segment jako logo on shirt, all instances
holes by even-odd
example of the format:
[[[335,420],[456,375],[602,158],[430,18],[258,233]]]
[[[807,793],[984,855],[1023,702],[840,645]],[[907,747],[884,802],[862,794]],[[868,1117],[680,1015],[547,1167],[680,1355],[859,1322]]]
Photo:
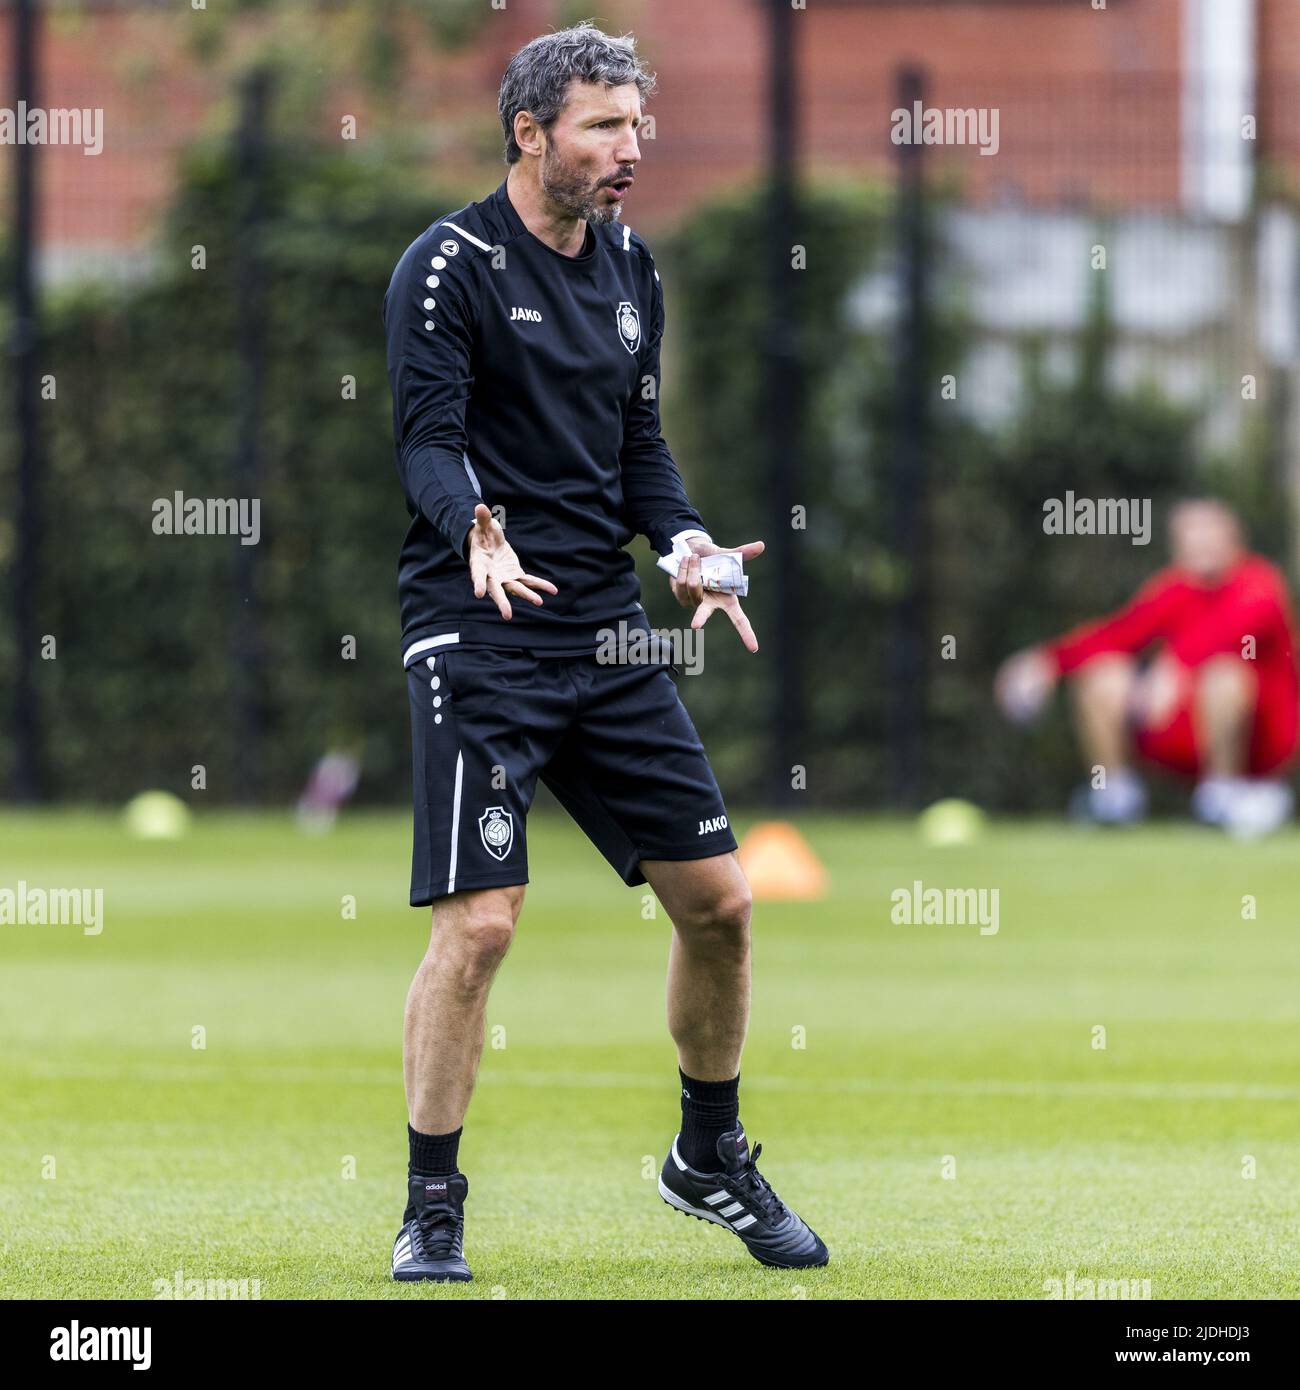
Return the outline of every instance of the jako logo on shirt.
[[[511,313],[511,321],[526,321],[539,323],[543,321],[541,312],[534,309],[514,307]]]
[[[702,835],[728,828],[728,819],[726,814],[715,818],[700,821],[697,835]]]

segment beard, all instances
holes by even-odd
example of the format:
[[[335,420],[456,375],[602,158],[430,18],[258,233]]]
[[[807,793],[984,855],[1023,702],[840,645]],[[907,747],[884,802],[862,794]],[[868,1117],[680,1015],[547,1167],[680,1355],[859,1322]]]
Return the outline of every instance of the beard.
[[[543,191],[554,204],[569,215],[597,226],[606,225],[619,219],[622,211],[622,204],[617,202],[603,207],[597,205],[598,186],[590,185],[581,173],[566,162],[559,150],[552,146],[546,150],[541,162],[540,179]]]

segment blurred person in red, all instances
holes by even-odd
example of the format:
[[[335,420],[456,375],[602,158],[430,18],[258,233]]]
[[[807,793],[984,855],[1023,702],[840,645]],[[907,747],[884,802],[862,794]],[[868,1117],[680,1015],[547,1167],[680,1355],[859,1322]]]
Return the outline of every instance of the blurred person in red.
[[[1284,578],[1276,566],[1247,548],[1239,518],[1223,502],[1197,498],[1177,505],[1169,518],[1172,563],[1152,577],[1120,611],[1008,658],[997,674],[995,692],[1001,709],[1016,722],[1026,722],[1041,711],[1062,676],[1071,683],[1076,734],[1092,779],[1071,799],[1072,814],[1106,825],[1132,823],[1146,814],[1146,791],[1132,764],[1139,760],[1197,779],[1191,805],[1196,818],[1242,837],[1267,833],[1287,821],[1294,800],[1284,775],[1296,752],[1300,703],[1293,616]]]

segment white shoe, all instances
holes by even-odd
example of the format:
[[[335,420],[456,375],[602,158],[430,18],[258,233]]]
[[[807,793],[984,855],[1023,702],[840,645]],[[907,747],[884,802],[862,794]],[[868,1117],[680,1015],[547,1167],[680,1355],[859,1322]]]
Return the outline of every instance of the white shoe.
[[[1223,826],[1234,838],[1251,839],[1274,833],[1290,819],[1294,806],[1294,796],[1290,786],[1282,782],[1263,779],[1245,779],[1231,799]]]
[[[1288,783],[1270,779],[1213,777],[1204,779],[1193,793],[1192,810],[1199,819],[1222,828],[1236,839],[1253,839],[1275,832],[1290,819],[1294,808],[1294,795]]]
[[[1227,808],[1237,786],[1243,779],[1220,776],[1209,776],[1198,782],[1193,792],[1191,800],[1191,810],[1196,819],[1208,825],[1224,826]]]
[[[1088,785],[1078,788],[1070,799],[1069,813],[1073,819],[1108,825],[1132,825],[1145,817],[1147,809],[1147,794],[1144,785],[1134,773],[1126,769],[1112,772],[1102,787]]]

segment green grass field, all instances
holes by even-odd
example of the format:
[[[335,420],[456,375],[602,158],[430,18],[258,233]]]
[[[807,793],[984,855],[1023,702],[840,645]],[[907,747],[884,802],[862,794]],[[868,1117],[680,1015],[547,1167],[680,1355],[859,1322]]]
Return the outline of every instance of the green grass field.
[[[285,818],[203,817],[183,843],[132,843],[111,817],[0,815],[0,885],[103,887],[105,926],[97,937],[67,926],[0,925],[0,1290],[6,1297],[153,1297],[155,1279],[259,1279],[262,1298],[1042,1298],[1048,1278],[1150,1279],[1152,1297],[1296,1297],[1300,1119],[1300,835],[1244,846],[1183,826],[1104,836],[1046,824],[998,826],[975,848],[927,850],[903,823],[832,816],[800,823],[832,874],[832,893],[821,905],[757,905],[755,1004],[742,1074],[742,1116],[773,1184],[829,1242],[833,1261],[824,1271],[766,1271],[729,1234],[671,1211],[658,1197],[654,1177],[677,1125],[676,1058],[662,1021],[668,919],[643,920],[642,892],[624,888],[566,820],[535,815],[529,831],[533,879],[517,939],[489,1002],[489,1042],[460,1154],[469,1178],[466,1250],[477,1279],[470,1286],[394,1286],[386,1271],[404,1197],[405,1136],[399,1053],[404,995],[426,939],[426,911],[407,909],[408,818],[355,815],[327,839],[302,838]],[[890,893],[918,879],[928,887],[998,888],[1000,927],[892,925]],[[1242,920],[1243,894],[1255,897],[1257,920]]]

